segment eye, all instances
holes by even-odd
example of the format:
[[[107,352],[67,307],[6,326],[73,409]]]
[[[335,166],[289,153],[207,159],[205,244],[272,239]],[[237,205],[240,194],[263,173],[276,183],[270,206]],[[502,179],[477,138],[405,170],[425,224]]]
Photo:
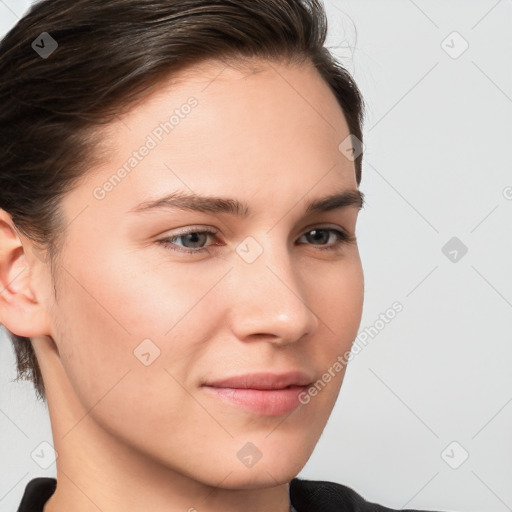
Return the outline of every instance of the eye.
[[[178,252],[189,254],[195,254],[204,252],[209,250],[210,245],[204,246],[209,237],[213,237],[219,232],[210,230],[189,230],[160,240],[157,242],[165,247]],[[355,241],[355,237],[340,229],[328,228],[315,228],[304,233],[300,238],[304,238],[316,245],[326,246],[324,247],[317,247],[318,250],[339,250],[342,245]],[[175,243],[181,239],[185,246]],[[328,243],[334,236],[334,242]]]
[[[322,227],[310,230],[304,234],[301,238],[305,237],[307,239],[312,240],[316,244],[325,245],[325,247],[318,247],[319,250],[336,250],[340,249],[341,245],[346,244],[351,242],[355,242],[355,237],[343,230],[331,228],[320,228]],[[333,234],[335,239],[334,243],[328,244],[328,240],[331,238]],[[320,243],[325,239],[327,243]]]
[[[209,236],[213,236],[217,234],[217,231],[205,230],[191,230],[176,235],[159,240],[158,242],[168,248],[175,251],[190,254],[203,252],[208,250],[208,247],[197,247],[197,245],[201,245],[201,241],[205,241]],[[176,248],[179,247],[175,242],[180,239],[184,239],[186,244],[192,244],[192,249],[182,248]]]

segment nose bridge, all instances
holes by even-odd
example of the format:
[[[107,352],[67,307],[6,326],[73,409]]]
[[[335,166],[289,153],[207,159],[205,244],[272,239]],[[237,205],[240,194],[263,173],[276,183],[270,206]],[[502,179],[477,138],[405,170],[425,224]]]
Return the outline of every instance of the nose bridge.
[[[236,281],[236,294],[231,314],[234,328],[241,339],[253,334],[273,336],[274,340],[283,343],[293,342],[306,334],[310,334],[317,328],[318,320],[307,302],[308,298],[293,258],[285,243],[278,241],[283,239],[277,231],[261,236],[257,239],[250,236],[240,243],[236,250],[235,267],[231,277]]]

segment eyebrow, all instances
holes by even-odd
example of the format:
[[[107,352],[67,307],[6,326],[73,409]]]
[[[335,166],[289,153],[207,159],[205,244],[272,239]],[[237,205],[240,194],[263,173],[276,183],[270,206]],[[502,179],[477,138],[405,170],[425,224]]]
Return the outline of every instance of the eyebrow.
[[[250,216],[252,212],[248,205],[233,198],[210,196],[205,196],[181,191],[177,191],[157,199],[146,201],[129,210],[129,212],[140,213],[161,209],[177,209],[209,213],[220,213],[227,214],[243,218]],[[351,207],[360,210],[364,204],[364,194],[356,189],[345,189],[330,195],[315,199],[306,204],[305,212],[306,216],[315,213],[325,212],[337,209]]]

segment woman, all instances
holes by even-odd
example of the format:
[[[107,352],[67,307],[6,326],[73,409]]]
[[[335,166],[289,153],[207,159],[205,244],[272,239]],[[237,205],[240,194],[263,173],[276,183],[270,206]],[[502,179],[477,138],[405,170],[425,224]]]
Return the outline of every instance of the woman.
[[[322,6],[315,0],[304,1],[96,0],[45,0],[35,5],[4,39],[0,48],[1,155],[0,164],[1,287],[0,318],[15,346],[20,375],[30,376],[49,409],[55,447],[43,446],[38,456],[56,459],[57,479],[37,478],[28,483],[18,511],[234,511],[391,510],[368,502],[346,485],[295,479],[309,458],[325,426],[337,398],[346,368],[346,357],[359,327],[363,300],[363,276],[354,230],[361,205],[362,99],[355,82],[324,48],[326,21]]]

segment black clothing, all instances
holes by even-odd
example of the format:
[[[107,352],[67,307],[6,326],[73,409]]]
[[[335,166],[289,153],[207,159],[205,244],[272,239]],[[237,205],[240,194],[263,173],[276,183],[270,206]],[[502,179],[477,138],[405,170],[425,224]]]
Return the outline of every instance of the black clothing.
[[[39,477],[31,480],[27,483],[18,511],[19,512],[42,512],[44,506],[56,489],[56,478]]]
[[[344,485],[326,481],[307,480],[295,478],[290,482],[289,491],[291,503],[298,512],[399,512],[399,511],[366,501],[352,489]],[[38,477],[28,482],[21,502],[17,512],[43,512],[43,507],[56,489],[56,478]],[[400,512],[423,512],[410,509],[404,510]]]

